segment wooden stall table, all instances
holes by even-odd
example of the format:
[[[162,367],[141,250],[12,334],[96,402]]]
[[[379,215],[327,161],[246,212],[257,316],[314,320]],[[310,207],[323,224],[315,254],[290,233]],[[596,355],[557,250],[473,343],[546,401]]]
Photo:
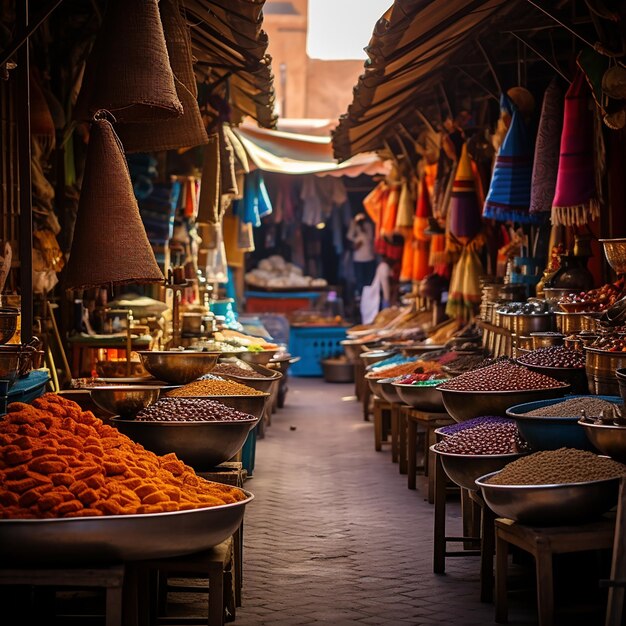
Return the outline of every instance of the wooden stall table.
[[[121,565],[114,565],[109,567],[71,568],[45,569],[16,568],[0,570],[0,586],[26,586],[56,588],[104,588],[106,593],[105,606],[105,626],[129,626],[133,621],[123,616],[123,606],[122,602],[125,572],[125,567]]]
[[[408,407],[404,411],[407,421],[406,437],[407,441],[407,461],[408,489],[416,489],[418,431],[421,427],[425,434],[422,442],[423,446],[424,470],[424,475],[428,477],[428,503],[434,503],[435,482],[434,459],[429,449],[436,441],[435,429],[455,423],[453,419],[446,413],[424,412]]]
[[[606,549],[610,550],[613,546],[615,523],[613,518],[605,517],[598,521],[574,526],[534,527],[519,524],[509,519],[499,518],[495,520],[496,562],[496,579],[495,622],[506,623],[508,618],[507,591],[508,549],[511,544],[533,555],[536,565],[538,620],[539,626],[549,626],[553,623],[554,611],[553,572],[553,555],[557,554]]]

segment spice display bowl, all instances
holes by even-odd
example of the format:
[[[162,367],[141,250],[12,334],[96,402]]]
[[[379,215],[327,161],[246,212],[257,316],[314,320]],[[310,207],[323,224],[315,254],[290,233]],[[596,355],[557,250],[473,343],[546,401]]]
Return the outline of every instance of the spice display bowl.
[[[343,348],[346,356],[350,361],[358,361],[360,354],[364,351],[364,346],[363,342],[358,340],[352,339],[341,340],[340,344]]]
[[[555,450],[562,447],[574,448],[585,450],[596,451],[583,429],[579,424],[580,415],[575,415],[564,417],[534,416],[526,416],[525,413],[552,405],[563,399],[550,399],[552,400],[535,401],[512,406],[506,411],[506,415],[516,421],[520,433],[534,451],[549,450]],[[596,398],[616,403],[621,402],[620,398],[613,396],[597,396]]]
[[[418,344],[403,346],[400,349],[400,351],[403,355],[408,357],[418,355],[445,349],[445,344],[434,344],[418,343]]]
[[[615,373],[619,369],[626,368],[626,352],[612,352],[589,347],[585,347],[586,369],[589,392],[593,394],[612,395],[620,395],[620,390],[619,383]]]
[[[258,373],[263,375],[264,378],[253,377],[242,375],[227,374],[219,373],[220,377],[240,383],[262,392],[272,393],[279,382],[283,375],[279,369],[271,369],[264,366],[250,363],[250,367]]]
[[[370,378],[365,377],[372,394],[381,399],[385,399],[382,391],[382,385],[378,379]]]
[[[156,402],[159,398],[162,388],[150,385],[145,386],[135,385],[106,385],[88,388],[93,401],[99,408],[112,414],[127,417],[135,416],[138,412]]]
[[[227,407],[237,410],[250,415],[257,419],[262,417],[266,399],[270,396],[270,393],[264,392],[262,394],[254,395],[218,395],[196,396],[163,396],[160,400],[165,401],[184,398],[194,400],[209,400],[221,403]]]
[[[608,263],[616,273],[621,275],[626,273],[626,238],[615,238],[613,239],[599,239],[604,248],[604,253]]]
[[[545,389],[505,391],[463,391],[444,389],[437,387],[440,391],[445,409],[455,421],[460,422],[485,415],[504,416],[509,407],[528,402],[533,399],[542,399],[561,398],[571,387],[565,384],[561,386]]]
[[[582,427],[592,446],[601,453],[609,456],[619,462],[626,463],[626,427],[609,424],[596,424],[585,421],[579,420],[578,424]]]
[[[245,351],[237,355],[240,359],[246,362],[253,364],[263,365],[265,366],[269,364],[269,363],[276,354],[276,350],[263,350],[259,351]]]
[[[579,394],[586,394],[588,387],[587,375],[585,367],[572,368],[531,365],[524,362],[523,357],[517,359],[517,363],[532,371],[548,376],[571,386],[571,392]]]
[[[20,314],[19,309],[12,307],[0,307],[0,345],[3,345],[12,339],[16,332],[17,328],[17,320]]]
[[[228,460],[237,454],[244,444],[249,432],[255,427],[259,420],[256,416],[248,420],[216,421],[142,421],[134,419],[123,419],[119,417],[114,417],[109,420],[118,430],[157,455],[164,455],[173,452],[184,462],[197,471],[207,471]]]
[[[398,383],[395,382],[391,384],[396,390],[402,402],[418,410],[439,413],[445,412],[442,396],[436,385],[428,386],[423,386]]]
[[[51,567],[87,565],[92,566],[132,561],[174,557],[206,550],[219,544],[233,534],[240,526],[244,516],[245,506],[255,498],[250,492],[243,490],[247,498],[239,502],[198,509],[164,513],[50,519],[0,520],[0,535],[4,538],[0,545],[0,557],[5,567],[22,567],[26,564]]]
[[[350,383],[354,382],[354,367],[353,363],[343,356],[338,358],[334,358],[322,359],[321,362],[323,373],[323,377],[326,382],[335,383]]]
[[[431,452],[436,453],[440,458],[443,468],[450,479],[459,486],[468,490],[477,491],[478,487],[475,482],[477,478],[500,470],[506,465],[524,455],[526,453],[516,453],[492,455],[467,455],[450,453],[437,450],[436,443],[430,447]]]
[[[617,503],[620,478],[616,478],[580,483],[574,483],[543,485],[497,485],[485,482],[499,472],[493,472],[476,479],[476,484],[480,489],[487,505],[497,516],[508,518],[521,523],[541,526],[573,524],[591,520],[610,510]]]
[[[391,350],[372,350],[360,353],[359,357],[363,362],[366,367],[373,364],[389,358],[395,354],[395,351]]]
[[[557,330],[566,335],[574,334],[585,330],[592,331],[596,329],[596,318],[597,314],[585,312],[573,312],[555,311]]]
[[[536,349],[544,347],[563,346],[565,336],[563,333],[559,333],[550,331],[548,332],[534,332],[529,335],[532,341],[531,349]]]
[[[383,395],[382,397],[388,402],[392,403],[403,404],[403,402],[396,388],[391,380],[380,379],[378,382],[380,383],[380,389]]]
[[[144,368],[157,379],[174,384],[187,384],[210,372],[216,365],[220,352],[213,352],[178,350],[170,351],[138,351]]]

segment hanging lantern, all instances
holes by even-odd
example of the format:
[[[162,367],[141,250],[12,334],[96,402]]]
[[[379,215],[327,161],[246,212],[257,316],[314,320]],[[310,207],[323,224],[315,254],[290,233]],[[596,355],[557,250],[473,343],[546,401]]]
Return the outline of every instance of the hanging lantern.
[[[113,129],[106,112],[102,111],[97,113],[92,124],[75,227],[66,278],[66,289],[86,289],[99,286],[120,285],[135,283],[157,283],[165,281],[163,275],[157,264],[140,216],[122,146]]]

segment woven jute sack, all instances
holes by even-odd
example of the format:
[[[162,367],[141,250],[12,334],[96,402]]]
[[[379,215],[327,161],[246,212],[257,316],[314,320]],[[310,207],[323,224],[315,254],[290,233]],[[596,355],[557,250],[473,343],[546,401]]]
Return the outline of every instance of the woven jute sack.
[[[158,8],[157,0],[109,0],[101,27],[86,65],[82,84],[75,108],[74,116],[77,120],[90,121],[97,110],[105,109],[113,113],[118,122],[144,122],[181,117],[184,109],[177,94]]]
[[[146,123],[134,123],[116,125],[116,129],[127,153],[167,150],[196,146],[208,143],[208,138],[197,102],[197,87],[193,67],[193,59],[189,29],[181,13],[179,0],[160,0],[159,9],[171,67],[174,77],[177,94],[183,106],[183,115],[173,120],[162,120]]]
[[[98,112],[92,122],[76,222],[66,277],[65,289],[86,289],[98,286],[121,285],[135,283],[158,283],[165,279],[157,264],[140,216],[122,146],[114,130],[107,112]]]

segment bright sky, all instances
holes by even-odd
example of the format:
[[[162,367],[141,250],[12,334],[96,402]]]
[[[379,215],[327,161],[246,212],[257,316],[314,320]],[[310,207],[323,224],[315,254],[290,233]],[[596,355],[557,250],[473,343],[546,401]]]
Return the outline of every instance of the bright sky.
[[[308,0],[308,23],[307,52],[309,57],[328,60],[343,59],[365,59],[366,55],[363,49],[369,42],[376,22],[392,4],[392,0]]]

